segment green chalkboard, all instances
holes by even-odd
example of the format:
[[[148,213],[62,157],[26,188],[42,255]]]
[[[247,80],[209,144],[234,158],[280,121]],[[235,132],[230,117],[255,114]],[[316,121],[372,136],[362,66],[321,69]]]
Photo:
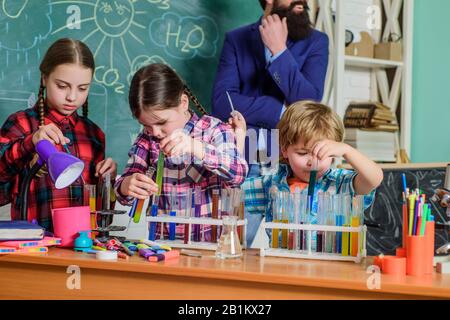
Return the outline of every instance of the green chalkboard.
[[[127,159],[127,153],[140,128],[136,121],[132,119],[127,100],[129,83],[133,74],[140,66],[153,62],[164,62],[172,66],[189,85],[205,107],[210,110],[211,91],[224,38],[225,32],[257,20],[262,11],[257,0],[85,0],[76,1],[49,0],[0,0],[0,122],[3,123],[9,114],[26,107],[37,93],[39,84],[39,64],[48,47],[58,38],[69,37],[84,41],[95,55],[96,66],[95,79],[90,92],[90,116],[105,132],[107,139],[107,155],[112,157],[119,163],[119,170],[123,169]]]

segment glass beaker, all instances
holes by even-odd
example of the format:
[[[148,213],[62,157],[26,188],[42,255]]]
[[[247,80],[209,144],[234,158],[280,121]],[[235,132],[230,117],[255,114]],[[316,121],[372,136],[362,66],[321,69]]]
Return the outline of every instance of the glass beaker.
[[[237,216],[223,216],[222,219],[223,223],[222,232],[219,241],[215,256],[222,259],[236,258],[240,258],[242,255],[242,249],[238,235],[237,230]]]

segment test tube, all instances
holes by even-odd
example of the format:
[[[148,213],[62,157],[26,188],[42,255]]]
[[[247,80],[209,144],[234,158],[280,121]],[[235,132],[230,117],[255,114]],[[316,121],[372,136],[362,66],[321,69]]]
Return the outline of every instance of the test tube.
[[[306,222],[307,208],[308,198],[307,194],[299,194],[298,196],[299,200],[298,207],[298,219],[300,224],[305,224]],[[298,246],[299,250],[305,250],[306,246],[306,235],[304,230],[299,230],[298,233]]]
[[[312,200],[312,196],[307,196],[306,206],[305,219],[305,224],[311,224],[312,221],[311,216],[312,204],[313,204]],[[305,236],[305,243],[304,247],[307,251],[310,255],[312,251],[312,241],[313,243],[312,234],[312,230],[307,230]]]
[[[288,223],[290,224],[297,223],[298,219],[295,217],[297,217],[295,209],[295,194],[289,194],[288,218]],[[296,250],[296,238],[297,234],[294,230],[290,229],[288,231],[288,249],[291,250]]]
[[[274,196],[272,204],[272,215],[273,217],[272,222],[275,223],[279,223],[280,221],[280,204],[281,200],[279,194],[275,194],[272,196]],[[279,248],[279,238],[280,234],[278,228],[273,228],[272,231],[272,248]]]
[[[322,191],[319,191],[318,196],[318,204],[317,221],[318,225],[325,225],[326,210],[325,195]],[[317,231],[316,250],[316,252],[320,252],[318,253],[324,252],[324,245],[325,239],[324,232],[322,231]]]
[[[212,218],[214,219],[218,219],[218,215],[219,207],[218,209],[219,203],[219,191],[218,189],[214,189],[212,192]],[[211,228],[211,241],[215,243],[216,241],[217,243],[217,227],[216,225],[212,225]]]
[[[170,199],[171,208],[170,215],[172,217],[176,217],[177,201],[177,192],[176,187],[174,184],[172,187]],[[176,224],[172,222],[170,222],[169,225],[169,240],[175,240],[176,226]]]
[[[192,190],[188,188],[186,196],[186,202],[185,215],[188,219],[189,218],[191,217],[192,207]],[[185,224],[184,237],[184,243],[187,244],[189,243],[190,237],[190,224]]]
[[[362,222],[364,218],[364,196],[360,195],[353,197],[352,215],[352,219],[351,223],[352,227],[358,227],[362,225],[363,224]],[[351,255],[355,257],[358,255],[359,245],[359,236],[357,232],[353,232],[351,236]]]
[[[300,205],[301,197],[301,191],[299,187],[296,187],[294,192],[293,199],[293,208],[294,218],[293,222],[296,224],[301,224],[301,209]],[[298,230],[294,231],[294,239],[293,250],[297,250],[300,249],[301,251],[301,245],[300,245],[302,230]]]
[[[102,209],[105,210],[110,210],[111,206],[111,178],[110,173],[106,173],[103,179],[103,191],[102,189],[103,194],[102,198],[103,202]]]
[[[129,216],[133,218],[133,222],[135,223],[139,223],[141,215],[142,215],[142,211],[145,201],[146,200],[139,199],[135,199],[133,203],[133,205],[130,211]],[[149,167],[146,171],[145,175],[150,178],[152,178],[155,171],[154,167]]]
[[[341,195],[333,195],[333,211],[335,219],[335,226],[339,226],[338,227],[342,226],[342,220],[343,220],[342,216],[341,199]],[[335,253],[341,254],[342,252],[341,248],[342,232],[336,232],[335,239],[335,247],[334,249]]]
[[[96,185],[90,184],[85,184],[84,187],[84,193],[83,191],[84,199],[84,203],[85,205],[89,205],[90,209],[90,214],[91,230],[93,230],[97,229],[97,223],[96,218],[97,220],[96,211]],[[97,233],[93,232],[92,231],[91,236],[95,240],[96,234]]]
[[[311,198],[310,200],[311,202],[310,207],[312,207],[312,203],[314,198],[314,193],[317,176],[318,168],[318,158],[314,156],[311,156],[312,166],[310,173],[308,188],[308,196],[312,197]]]
[[[194,215],[195,213],[195,218],[200,218],[201,216],[201,189],[200,187],[196,187],[194,193],[194,198],[195,210]],[[200,234],[200,225],[196,223],[193,227],[194,239],[195,242],[199,242],[201,241]]]
[[[289,198],[289,193],[287,192],[282,192],[280,195],[281,199],[280,204],[280,213],[281,223],[286,224],[290,223],[289,222],[288,216]],[[281,236],[282,242],[281,247],[284,248],[288,248],[288,229],[282,229],[281,234],[283,235]]]
[[[334,217],[332,207],[332,198],[330,193],[329,192],[325,192],[324,197],[326,214],[325,215],[326,219],[325,224],[331,227],[334,223]],[[335,233],[333,232],[326,232],[325,235],[325,252],[330,253],[334,253],[334,245]]]
[[[350,218],[351,216],[351,195],[349,194],[342,194],[342,208],[343,218],[342,225],[345,227],[349,227],[351,224]],[[343,232],[342,237],[342,255],[347,257],[350,253],[350,233],[348,232]]]

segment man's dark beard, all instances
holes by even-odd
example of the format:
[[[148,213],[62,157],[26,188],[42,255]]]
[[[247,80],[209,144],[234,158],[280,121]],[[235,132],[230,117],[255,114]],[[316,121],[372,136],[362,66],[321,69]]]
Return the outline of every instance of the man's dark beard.
[[[277,14],[281,19],[285,17],[287,18],[288,36],[294,41],[302,40],[309,36],[312,31],[312,26],[308,11],[309,8],[307,6],[306,1],[293,1],[289,7],[285,8],[278,5],[278,1],[275,1],[271,14]],[[292,9],[299,4],[304,6],[304,10],[301,14],[296,14]]]

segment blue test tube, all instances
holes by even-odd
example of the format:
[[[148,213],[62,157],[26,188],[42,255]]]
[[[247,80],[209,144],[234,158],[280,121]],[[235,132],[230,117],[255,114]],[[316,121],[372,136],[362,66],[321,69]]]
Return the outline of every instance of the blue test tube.
[[[171,195],[170,200],[171,198],[171,207],[170,216],[172,217],[176,217],[176,213],[177,193],[175,185],[174,185],[172,189]],[[169,225],[169,240],[173,241],[174,239],[175,241],[176,225],[176,224],[172,222],[170,222]]]
[[[155,194],[154,196],[154,200],[151,207],[151,215],[152,217],[156,217],[158,214],[158,208],[159,196]],[[149,239],[149,240],[154,241],[156,238],[156,227],[157,223],[155,222],[150,222]]]
[[[195,218],[200,218],[201,216],[201,189],[200,187],[196,187],[194,192],[195,192],[194,197],[195,213],[194,211]],[[200,234],[200,226],[199,224],[195,224],[194,226],[193,224],[194,232],[194,240],[195,242],[199,242],[201,241]]]

